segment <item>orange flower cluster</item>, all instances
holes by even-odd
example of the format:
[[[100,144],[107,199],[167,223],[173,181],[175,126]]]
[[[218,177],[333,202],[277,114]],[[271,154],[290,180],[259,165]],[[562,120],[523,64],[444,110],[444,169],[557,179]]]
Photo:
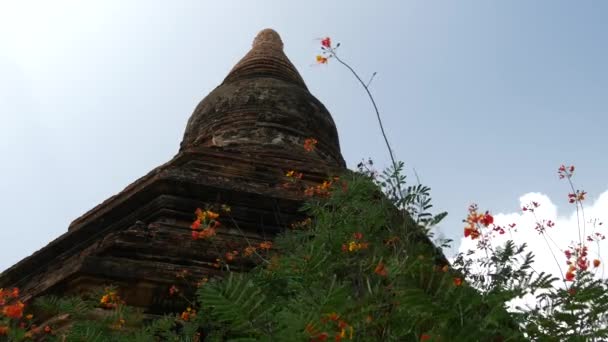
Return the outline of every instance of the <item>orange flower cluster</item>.
[[[337,47],[332,47],[331,37],[326,37],[321,39],[321,44],[322,54],[317,55],[316,58],[317,63],[322,64],[327,64],[329,58],[333,57],[334,52],[336,48],[340,46],[339,42],[336,46]]]
[[[248,257],[252,255],[256,252],[257,248],[254,246],[249,246],[245,248],[243,254],[244,256]]]
[[[576,192],[574,193],[569,193],[568,195],[569,203],[582,202],[584,199],[585,201],[585,195],[588,194],[584,191],[576,190]]]
[[[20,293],[18,288],[14,288],[10,290],[5,290],[1,288],[0,289],[0,306],[4,306],[10,299],[16,299],[18,298]]]
[[[272,248],[272,244],[273,245],[271,241],[264,241],[259,244],[259,248],[264,250],[268,250]]]
[[[333,312],[326,315],[320,319],[320,323],[328,328],[332,333],[335,341],[339,342],[343,339],[353,340],[354,328],[341,318],[341,316],[334,312]],[[327,341],[331,334],[326,331],[320,331],[314,324],[310,323],[306,325],[305,330],[311,337],[310,341],[318,342]]]
[[[361,241],[363,238],[363,234],[359,232],[357,232],[353,234],[353,240],[352,240],[346,244],[342,244],[342,251],[345,252],[355,252],[360,250],[367,249],[370,243]]]
[[[324,181],[323,183],[316,186],[310,186],[305,189],[304,193],[306,196],[313,197],[311,196],[327,197],[331,194],[330,190],[332,186],[333,182],[331,181]]]
[[[583,245],[582,246],[570,247],[564,252],[567,259],[566,263],[568,266],[568,270],[565,275],[565,281],[574,281],[576,271],[583,271],[587,270],[590,264],[587,258],[588,254],[588,247]],[[594,267],[598,267],[600,265],[600,261],[597,259],[593,260]]]
[[[263,241],[257,246],[247,246],[243,251],[243,256],[247,257],[251,256],[256,253],[258,249],[263,250],[269,250],[272,248],[272,244],[273,245],[271,241]],[[236,251],[232,251],[237,253],[239,253]]]
[[[195,310],[190,307],[189,307],[184,311],[182,312],[180,316],[182,320],[187,321],[188,321],[196,317],[196,310]]]
[[[285,175],[286,177],[296,179],[301,179],[303,175],[302,173],[297,172],[293,170],[289,170]]]
[[[18,299],[20,293],[18,288],[14,288],[10,290],[5,290],[0,288],[0,308],[2,315],[8,318],[13,319],[18,319],[22,317],[25,304]]]
[[[206,239],[216,235],[216,229],[220,226],[220,222],[218,220],[219,214],[209,210],[204,211],[197,207],[195,214],[197,218],[191,225],[192,230],[192,238],[196,240],[197,239]]]
[[[312,152],[315,148],[318,142],[318,140],[313,138],[306,138],[304,142],[304,149],[308,152]]]
[[[289,170],[284,176],[288,178],[288,182],[283,183],[283,187],[287,189],[300,188],[301,188],[301,180],[303,176],[303,174],[299,172],[297,172],[293,170]]]
[[[109,289],[111,288],[106,288],[105,291],[104,295],[100,298],[100,306],[103,308],[110,309],[115,308],[120,305],[124,304],[124,303],[118,295],[115,290]]]
[[[481,226],[487,227],[491,224],[493,224],[493,217],[487,210],[483,215],[477,212],[478,208],[476,204],[472,204],[469,208],[469,213],[466,219],[462,221],[466,223],[464,230],[464,237],[470,237],[473,241],[481,236]]]

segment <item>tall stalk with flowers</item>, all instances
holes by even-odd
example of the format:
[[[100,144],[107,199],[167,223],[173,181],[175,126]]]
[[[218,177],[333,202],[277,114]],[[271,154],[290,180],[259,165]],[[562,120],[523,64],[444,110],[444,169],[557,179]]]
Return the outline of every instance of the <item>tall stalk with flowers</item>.
[[[522,329],[528,338],[535,340],[599,341],[608,338],[608,324],[606,313],[608,309],[608,281],[601,275],[597,274],[599,267],[603,265],[601,261],[600,246],[605,237],[599,229],[603,224],[596,219],[589,222],[593,225],[589,233],[587,227],[587,222],[584,218],[584,204],[586,192],[576,189],[572,181],[575,167],[562,165],[558,169],[559,178],[567,180],[569,185],[568,202],[576,206],[576,236],[568,246],[561,246],[551,237],[551,231],[555,229],[555,222],[536,216],[541,203],[532,201],[522,207],[522,214],[531,216],[535,233],[541,235],[548,254],[555,263],[559,278],[534,267],[534,255],[530,252],[523,254],[527,247],[525,243],[517,247],[513,241],[515,222],[501,227],[493,223],[493,218],[489,213],[477,214],[477,206],[472,206],[469,210],[469,215],[465,221],[464,236],[477,241],[477,251],[471,251],[466,255],[461,253],[454,262],[454,266],[466,275],[466,279],[476,288],[485,293],[505,293],[505,300],[512,302],[513,317],[519,320]],[[496,239],[507,231],[511,238],[502,246],[497,244]],[[595,257],[591,256],[590,243],[596,246]]]

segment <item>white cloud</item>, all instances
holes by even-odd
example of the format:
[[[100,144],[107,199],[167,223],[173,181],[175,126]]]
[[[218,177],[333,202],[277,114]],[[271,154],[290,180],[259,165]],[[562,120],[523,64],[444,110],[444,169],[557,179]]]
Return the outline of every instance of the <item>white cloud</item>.
[[[517,224],[512,231],[508,231],[503,235],[497,235],[492,241],[492,246],[500,246],[510,238],[518,245],[525,242],[528,246],[527,250],[533,252],[535,256],[534,270],[548,272],[561,279],[560,269],[564,274],[567,268],[564,252],[569,246],[573,246],[579,242],[579,226],[582,238],[597,232],[608,236],[608,190],[593,199],[588,196],[584,203],[583,213],[579,211],[579,220],[574,203],[565,209],[559,210],[547,195],[540,193],[527,193],[519,198],[520,208],[534,201],[540,204],[534,214],[522,211],[509,213],[500,213],[494,214],[494,223],[500,226],[507,226],[512,223]],[[598,276],[604,277],[605,262],[608,262],[608,239],[598,242],[584,242],[589,248],[589,260],[600,259],[603,263],[596,271]],[[546,238],[535,230],[536,221],[549,220],[554,222],[555,226],[546,230]],[[471,249],[476,249],[477,240],[463,237],[460,244],[459,252],[465,252]],[[480,206],[480,211],[487,210]],[[604,222],[600,226],[598,222]]]

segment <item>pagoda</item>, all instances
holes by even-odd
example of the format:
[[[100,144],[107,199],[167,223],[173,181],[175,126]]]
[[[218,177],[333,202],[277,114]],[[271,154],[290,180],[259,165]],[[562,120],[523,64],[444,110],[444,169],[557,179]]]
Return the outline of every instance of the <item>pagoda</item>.
[[[114,284],[127,304],[141,308],[148,313],[157,314],[176,311],[183,306],[168,297],[168,290],[180,272],[186,272],[196,278],[219,276],[222,272],[216,263],[226,250],[242,250],[246,241],[254,244],[270,239],[304,216],[299,210],[305,198],[301,191],[285,188],[285,173],[289,170],[302,171],[304,184],[314,184],[345,170],[345,163],[341,154],[336,127],[328,110],[309,91],[297,70],[285,55],[281,39],[275,31],[267,28],[258,34],[251,49],[234,67],[220,85],[200,102],[189,119],[177,154],[166,163],[158,167],[73,221],[66,232],[44,247],[0,274],[0,288],[19,287],[25,301],[44,295],[78,295],[100,286]],[[191,226],[196,208],[215,208],[220,205],[230,208],[230,219],[223,220],[214,239],[193,239]],[[318,143],[312,152],[304,148],[305,139],[314,138]],[[231,265],[231,270],[245,270],[253,266],[242,261]]]

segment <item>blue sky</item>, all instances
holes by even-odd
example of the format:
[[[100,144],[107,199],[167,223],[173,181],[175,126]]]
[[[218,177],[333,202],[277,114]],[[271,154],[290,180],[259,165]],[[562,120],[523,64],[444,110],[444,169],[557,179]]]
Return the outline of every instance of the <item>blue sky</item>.
[[[380,167],[389,164],[370,103],[348,71],[334,63],[324,66],[313,65],[320,37],[329,36],[342,43],[339,53],[365,77],[378,72],[372,86],[397,157],[405,162],[409,172],[415,167],[424,184],[431,186],[436,209],[450,212],[438,230],[459,242],[468,205],[473,202],[493,212],[508,215],[519,210],[521,198],[539,192],[556,207],[556,217],[570,218],[566,184],[557,180],[556,169],[562,162],[577,165],[577,184],[589,193],[589,202],[599,213],[608,212],[608,204],[597,200],[608,188],[606,145],[608,94],[607,1],[534,1],[404,1],[344,2],[230,1],[212,2],[190,1],[161,2],[149,1],[0,1],[0,211],[4,227],[0,230],[0,270],[5,269],[66,231],[72,220],[176,154],[187,120],[197,103],[220,82],[234,64],[247,52],[256,33],[267,26],[276,29],[284,40],[286,53],[299,70],[310,89],[330,110],[338,127],[343,155],[351,168],[363,158],[372,157]]]

